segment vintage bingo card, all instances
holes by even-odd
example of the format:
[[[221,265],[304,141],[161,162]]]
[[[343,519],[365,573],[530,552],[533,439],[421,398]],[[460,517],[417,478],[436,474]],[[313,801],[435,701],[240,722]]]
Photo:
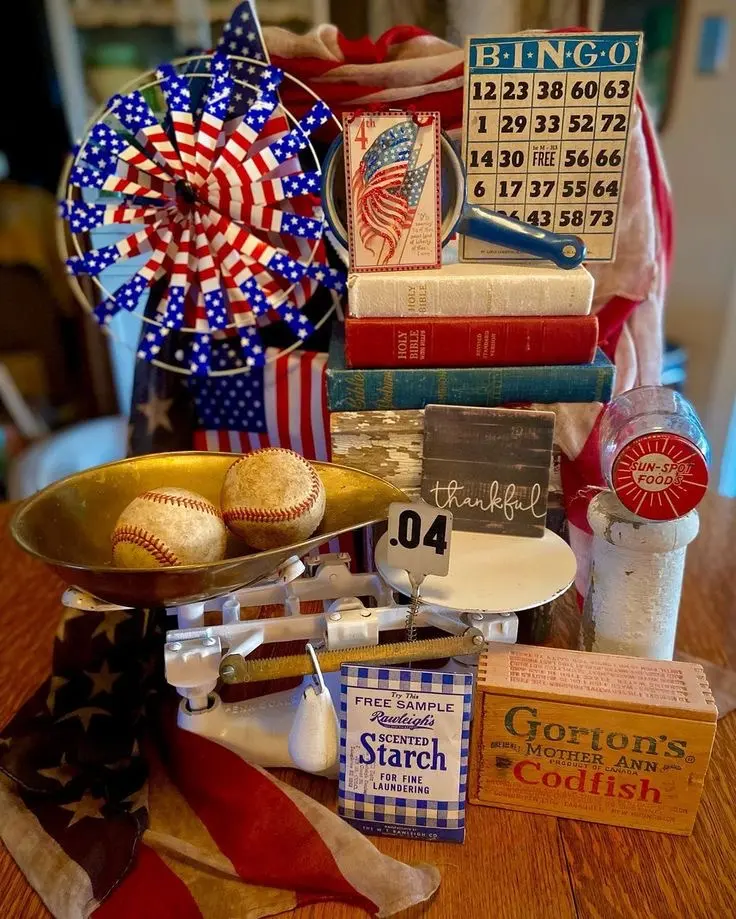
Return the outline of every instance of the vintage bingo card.
[[[354,272],[439,267],[441,262],[439,177],[439,113],[391,113],[347,114],[344,120],[344,135],[350,268]]]
[[[609,261],[615,256],[617,226],[642,37],[640,33],[579,33],[560,35],[518,35],[503,37],[472,37],[468,39],[464,113],[463,154],[467,171],[467,201],[548,230],[581,236],[587,245],[588,260]],[[529,258],[504,248],[461,236],[460,259],[467,261],[488,261],[500,258]]]

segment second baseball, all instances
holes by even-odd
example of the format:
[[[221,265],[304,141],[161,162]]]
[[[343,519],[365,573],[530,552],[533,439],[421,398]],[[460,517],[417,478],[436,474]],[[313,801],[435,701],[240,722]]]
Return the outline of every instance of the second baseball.
[[[326,496],[324,486],[314,467],[296,452],[279,448],[268,448],[256,451],[236,460],[226,474],[221,493],[221,502],[223,518],[228,527],[254,549],[266,550],[301,542],[313,534],[324,516]]]

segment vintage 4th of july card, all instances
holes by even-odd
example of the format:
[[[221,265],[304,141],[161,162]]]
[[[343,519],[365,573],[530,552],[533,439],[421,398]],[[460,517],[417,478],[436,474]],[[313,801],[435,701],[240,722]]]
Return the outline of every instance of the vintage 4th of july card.
[[[441,262],[439,175],[439,114],[424,112],[391,112],[389,113],[347,114],[344,120],[347,208],[351,271],[360,272],[439,267]]]

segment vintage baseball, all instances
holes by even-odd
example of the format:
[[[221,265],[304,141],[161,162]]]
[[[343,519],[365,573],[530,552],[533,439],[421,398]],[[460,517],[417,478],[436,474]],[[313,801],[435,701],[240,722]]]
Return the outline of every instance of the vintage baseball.
[[[218,561],[224,558],[227,538],[227,530],[218,507],[199,494],[180,488],[171,487],[151,490],[136,497],[122,512],[112,533],[113,561],[115,565],[128,568],[149,568],[204,564]]]
[[[318,528],[324,514],[326,497],[324,486],[314,467],[297,453],[286,449],[271,448],[255,451],[235,461],[226,474],[221,493],[223,518],[228,527],[253,548],[264,550],[288,545],[305,540]]]

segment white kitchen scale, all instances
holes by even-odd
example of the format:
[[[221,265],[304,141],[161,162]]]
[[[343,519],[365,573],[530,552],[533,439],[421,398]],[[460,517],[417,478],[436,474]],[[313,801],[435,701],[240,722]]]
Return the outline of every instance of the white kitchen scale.
[[[575,558],[568,544],[549,529],[540,539],[458,531],[453,534],[447,576],[427,575],[415,608],[400,596],[412,594],[409,572],[387,564],[389,532],[380,537],[375,550],[376,574],[354,574],[349,571],[350,558],[344,554],[289,559],[276,578],[215,600],[223,612],[223,625],[204,626],[206,603],[169,610],[178,616],[179,628],[168,632],[165,653],[167,679],[183,697],[178,716],[179,725],[223,744],[248,760],[263,766],[290,766],[335,777],[338,763],[338,727],[334,704],[339,695],[339,664],[360,661],[392,664],[450,656],[449,667],[463,667],[491,641],[515,643],[518,629],[517,612],[550,602],[570,587],[576,574]],[[245,702],[223,703],[215,690],[218,678],[230,684],[306,674],[302,684],[295,689],[268,694]],[[297,640],[307,642],[318,654],[256,659],[247,657],[262,644]],[[432,627],[447,633],[449,638],[395,642],[378,649],[381,633],[405,628],[411,616],[413,628]],[[283,604],[284,616],[268,619],[239,619],[246,609],[268,604]],[[322,600],[323,613],[301,614],[302,602]]]

